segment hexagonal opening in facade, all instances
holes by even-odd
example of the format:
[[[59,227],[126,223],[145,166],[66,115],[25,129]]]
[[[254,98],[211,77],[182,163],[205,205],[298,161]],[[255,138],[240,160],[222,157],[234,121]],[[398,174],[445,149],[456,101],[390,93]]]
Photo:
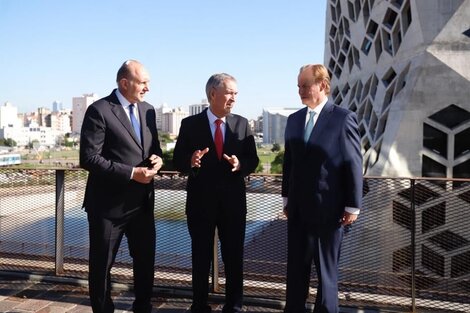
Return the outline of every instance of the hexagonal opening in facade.
[[[429,231],[445,224],[446,220],[446,202],[441,202],[441,203],[426,209],[421,213],[422,217],[422,226],[421,224],[422,233],[425,233]]]
[[[470,121],[470,112],[454,104],[451,104],[445,108],[433,114],[429,118],[440,124],[445,126],[450,129],[452,129],[466,122]]]
[[[428,240],[437,246],[448,252],[462,247],[468,245],[469,241],[463,237],[449,230],[445,230],[433,236],[428,238]]]
[[[423,127],[423,146],[433,152],[443,157],[443,158],[447,158],[447,152],[448,138],[447,134],[428,124],[424,122]]]

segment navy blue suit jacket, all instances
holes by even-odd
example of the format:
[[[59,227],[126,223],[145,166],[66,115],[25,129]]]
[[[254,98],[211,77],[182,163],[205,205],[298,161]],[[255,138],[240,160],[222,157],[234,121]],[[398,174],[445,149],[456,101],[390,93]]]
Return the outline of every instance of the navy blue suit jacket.
[[[326,226],[339,227],[339,220],[344,212],[345,207],[362,208],[362,157],[360,149],[360,137],[355,113],[328,102],[319,115],[314,128],[307,143],[304,143],[303,136],[307,111],[306,107],[290,115],[287,122],[285,133],[285,151],[283,169],[282,196],[288,198],[288,216],[298,216],[300,220],[311,225],[322,227]]]

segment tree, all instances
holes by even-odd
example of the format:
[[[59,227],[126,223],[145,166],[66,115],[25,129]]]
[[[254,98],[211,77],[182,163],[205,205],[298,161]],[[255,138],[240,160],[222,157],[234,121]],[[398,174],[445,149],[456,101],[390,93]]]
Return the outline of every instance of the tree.
[[[169,150],[163,151],[162,159],[163,161],[163,165],[161,169],[161,170],[166,171],[175,171],[175,167],[174,169],[172,158],[173,160],[173,149]]]
[[[277,152],[281,150],[281,148],[279,144],[278,143],[274,143],[271,150],[273,152]]]
[[[282,174],[282,168],[284,157],[284,151],[279,151],[275,158],[271,163],[271,174]]]
[[[162,132],[159,132],[159,140],[161,144],[162,145],[166,145],[164,144],[174,141],[171,138],[170,134]]]
[[[17,146],[17,145],[16,141],[10,138],[5,138],[7,139],[0,139],[0,145],[6,146],[9,147],[13,147]]]

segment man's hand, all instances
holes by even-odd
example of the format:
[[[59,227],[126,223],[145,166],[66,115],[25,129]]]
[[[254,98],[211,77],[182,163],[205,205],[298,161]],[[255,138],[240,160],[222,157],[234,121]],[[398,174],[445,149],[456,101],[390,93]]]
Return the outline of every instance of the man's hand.
[[[158,166],[158,169],[142,167],[135,167],[133,170],[132,179],[140,183],[145,184],[150,183],[156,174],[157,174],[158,170],[161,166],[161,164],[159,168]]]
[[[342,217],[341,219],[341,223],[343,226],[350,225],[355,222],[358,216],[358,214],[353,214],[346,212],[344,212]]]
[[[197,168],[201,167],[201,159],[209,150],[209,148],[207,146],[205,149],[201,150],[197,150],[192,154],[191,161],[191,168],[195,167]]]
[[[154,170],[157,171],[162,167],[163,163],[163,162],[162,158],[154,154],[152,154],[149,158],[150,165],[149,165],[148,169]]]
[[[232,172],[238,171],[240,168],[240,164],[238,159],[235,154],[229,157],[229,156],[225,154],[223,154],[224,159],[228,161],[232,166]]]

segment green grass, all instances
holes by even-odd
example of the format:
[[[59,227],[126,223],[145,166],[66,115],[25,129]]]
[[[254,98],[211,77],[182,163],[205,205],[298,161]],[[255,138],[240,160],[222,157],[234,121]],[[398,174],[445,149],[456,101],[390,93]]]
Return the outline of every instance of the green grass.
[[[37,153],[33,151],[22,154],[22,167],[31,168],[45,168],[56,167],[53,162],[59,159],[62,163],[67,162],[72,162],[78,164],[79,156],[79,150],[74,150],[54,151],[45,151]],[[265,147],[258,147],[257,149],[258,155],[260,159],[261,164],[270,163],[273,161],[277,154],[277,152],[271,152],[271,146],[267,146]],[[39,158],[42,158],[43,162],[42,164],[38,163]]]

